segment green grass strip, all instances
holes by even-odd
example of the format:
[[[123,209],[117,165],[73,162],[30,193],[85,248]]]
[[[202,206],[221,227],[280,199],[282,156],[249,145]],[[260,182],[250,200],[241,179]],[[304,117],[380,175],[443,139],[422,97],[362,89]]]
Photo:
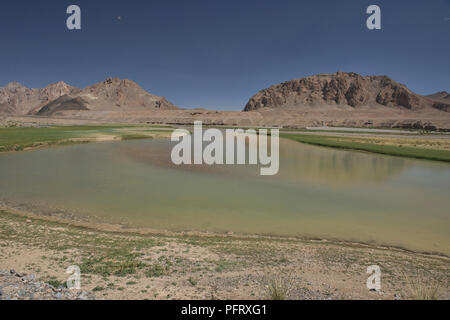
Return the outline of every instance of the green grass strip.
[[[352,150],[364,151],[369,152],[388,155],[430,160],[450,162],[450,151],[444,150],[427,149],[421,148],[396,146],[354,142],[342,137],[313,135],[289,134],[280,134],[281,137],[308,144],[329,147]]]

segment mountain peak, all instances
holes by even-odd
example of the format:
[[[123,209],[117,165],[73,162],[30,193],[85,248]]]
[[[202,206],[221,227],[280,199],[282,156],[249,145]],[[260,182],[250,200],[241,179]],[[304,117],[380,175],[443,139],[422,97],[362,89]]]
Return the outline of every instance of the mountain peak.
[[[40,97],[43,102],[48,102],[52,100],[56,99],[64,95],[70,94],[80,89],[73,87],[62,81],[58,81],[60,82],[53,83],[40,90]]]
[[[68,84],[63,81],[58,81],[58,82],[47,85],[45,88],[41,89],[42,91],[49,90],[62,90],[68,93],[72,90],[76,88]]]
[[[18,82],[11,82],[9,83],[4,87],[3,88],[11,91],[21,89],[29,89],[20,83]]]
[[[107,78],[103,81],[103,84],[112,84],[117,83],[121,81],[121,80],[122,79],[118,78],[109,77]]]
[[[67,83],[63,81],[59,81],[55,83],[53,83],[51,84],[46,87],[50,86],[65,87],[71,86],[67,84]]]
[[[137,83],[131,80],[127,79],[123,79],[115,77],[107,77],[102,83],[103,85],[107,85],[126,86],[139,86]]]

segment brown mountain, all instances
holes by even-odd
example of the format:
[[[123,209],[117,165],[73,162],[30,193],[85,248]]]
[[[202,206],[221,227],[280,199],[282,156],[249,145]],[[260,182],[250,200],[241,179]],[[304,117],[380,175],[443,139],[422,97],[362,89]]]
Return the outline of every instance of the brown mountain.
[[[353,73],[338,72],[334,74],[322,74],[289,81],[275,85],[261,91],[251,98],[243,111],[251,111],[265,109],[276,109],[305,111],[309,109],[326,111],[329,106],[340,107],[344,110],[356,110],[369,107],[375,109],[382,107],[414,111],[422,111],[433,108],[443,111],[450,111],[450,105],[442,101],[435,101],[429,98],[414,93],[405,86],[385,76],[363,76]]]
[[[176,110],[178,108],[164,98],[151,94],[146,91],[136,83],[130,80],[114,78],[109,78],[102,82],[86,88],[75,94],[71,94],[63,96],[56,100],[51,102],[40,109],[36,114],[48,116],[53,115],[58,112],[78,110],[103,111],[135,111],[158,110]]]
[[[130,80],[114,78],[109,78],[104,81],[88,87],[82,90],[68,85],[63,82],[59,82],[42,89],[29,89],[18,83],[10,83],[5,87],[0,89],[0,113],[4,113],[16,115],[36,115],[49,116],[66,111],[134,111],[157,110],[176,110],[178,108],[164,98],[149,93],[134,82]]]
[[[19,83],[13,82],[4,87],[0,88],[0,113],[20,115],[24,115],[35,110],[39,110],[41,107],[65,94],[71,94],[80,90],[63,82],[55,83],[41,89],[31,89],[26,87]]]
[[[434,101],[433,107],[440,110],[448,112],[450,112],[450,95],[447,91],[443,91],[431,95],[425,96],[428,98]]]
[[[440,92],[438,92],[434,94],[430,95],[427,95],[426,97],[437,102],[446,103],[450,104],[450,95],[448,92],[444,91]]]

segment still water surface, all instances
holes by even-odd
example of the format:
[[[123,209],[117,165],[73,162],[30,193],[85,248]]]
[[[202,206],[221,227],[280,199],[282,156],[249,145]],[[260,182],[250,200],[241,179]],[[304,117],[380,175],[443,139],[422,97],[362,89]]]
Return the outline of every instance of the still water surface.
[[[282,140],[280,147],[280,170],[278,176],[260,176],[258,166],[192,166],[176,167],[170,163],[171,142],[162,140],[141,140],[69,146],[0,156],[0,201],[40,210],[61,211],[75,215],[96,216],[109,222],[124,222],[133,226],[175,230],[189,230],[302,236],[318,238],[332,238],[405,247],[409,249],[450,254],[450,165],[443,163],[414,160],[305,145],[294,141]]]

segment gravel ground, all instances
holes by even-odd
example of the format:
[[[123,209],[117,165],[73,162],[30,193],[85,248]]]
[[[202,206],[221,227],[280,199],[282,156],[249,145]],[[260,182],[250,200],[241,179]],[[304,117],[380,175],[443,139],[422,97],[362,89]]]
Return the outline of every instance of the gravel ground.
[[[0,300],[94,300],[95,296],[90,292],[75,290],[71,290],[64,288],[56,288],[46,283],[37,280],[35,275],[27,275],[19,273],[14,270],[0,270]]]

